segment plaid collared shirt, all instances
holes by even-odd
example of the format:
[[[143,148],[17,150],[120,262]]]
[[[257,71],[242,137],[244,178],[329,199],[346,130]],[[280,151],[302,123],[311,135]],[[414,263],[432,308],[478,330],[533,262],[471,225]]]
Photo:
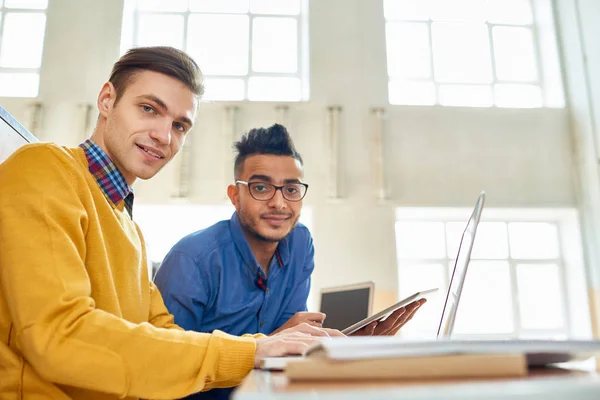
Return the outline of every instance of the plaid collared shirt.
[[[134,197],[133,189],[128,184],[120,171],[106,153],[95,143],[89,139],[79,145],[84,151],[87,159],[90,173],[94,176],[98,184],[103,191],[108,200],[115,206],[119,205],[121,201],[125,201],[125,207],[131,218],[132,216],[132,209]]]

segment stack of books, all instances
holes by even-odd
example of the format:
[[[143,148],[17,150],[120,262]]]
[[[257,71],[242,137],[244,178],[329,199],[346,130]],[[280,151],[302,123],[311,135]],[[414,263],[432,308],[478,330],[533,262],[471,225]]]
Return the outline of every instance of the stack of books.
[[[315,344],[309,348],[304,357],[289,359],[283,368],[287,377],[292,380],[363,380],[386,379],[421,379],[515,377],[527,375],[530,368],[537,368],[564,362],[584,360],[600,354],[600,340],[436,340],[430,341],[407,341],[397,337],[348,337],[327,339]]]

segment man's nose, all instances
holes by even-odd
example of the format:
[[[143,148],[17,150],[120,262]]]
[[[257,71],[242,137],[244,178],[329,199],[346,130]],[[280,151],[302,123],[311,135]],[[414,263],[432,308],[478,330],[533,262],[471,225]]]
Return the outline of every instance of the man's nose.
[[[170,145],[172,137],[171,129],[172,125],[172,121],[165,121],[161,124],[158,124],[151,132],[151,137],[155,140],[162,144]]]
[[[285,207],[286,206],[286,202],[283,196],[283,189],[281,188],[277,188],[273,197],[269,202],[269,206],[275,208],[280,209]]]

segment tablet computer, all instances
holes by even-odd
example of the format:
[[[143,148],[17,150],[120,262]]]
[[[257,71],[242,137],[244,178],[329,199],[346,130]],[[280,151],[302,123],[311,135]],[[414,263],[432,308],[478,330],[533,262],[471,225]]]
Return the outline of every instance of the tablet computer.
[[[424,298],[439,290],[436,288],[427,290],[418,292],[400,301],[372,316],[364,319],[342,330],[345,335],[348,335],[353,333],[364,327],[372,322],[377,321],[385,320],[390,314],[399,309],[415,301]]]

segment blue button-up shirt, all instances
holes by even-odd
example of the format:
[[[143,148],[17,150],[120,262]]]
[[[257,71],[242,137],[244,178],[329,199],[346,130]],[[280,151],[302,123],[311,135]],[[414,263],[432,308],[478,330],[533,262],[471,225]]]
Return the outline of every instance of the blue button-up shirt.
[[[304,225],[298,224],[288,236],[279,242],[276,255],[271,261],[268,277],[258,263],[243,232],[237,213],[228,221],[222,221],[206,229],[190,234],[179,241],[168,253],[157,273],[155,282],[161,293],[168,310],[174,315],[175,323],[187,330],[210,332],[217,329],[235,335],[250,333],[271,333],[282,325],[297,312],[307,310],[306,304],[310,286],[310,277],[314,267],[314,249],[311,234]],[[230,390],[214,390],[199,394],[193,398],[226,398]]]

